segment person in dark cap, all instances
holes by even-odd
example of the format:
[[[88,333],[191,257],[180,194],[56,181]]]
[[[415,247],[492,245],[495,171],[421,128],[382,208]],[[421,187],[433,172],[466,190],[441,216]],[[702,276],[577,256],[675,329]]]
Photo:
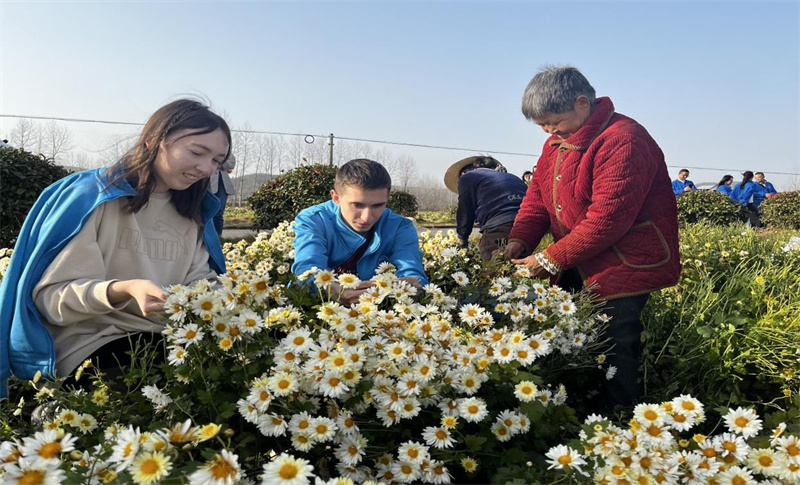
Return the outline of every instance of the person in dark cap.
[[[479,246],[482,261],[492,260],[493,253],[506,243],[522,200],[528,187],[519,177],[508,173],[503,165],[491,156],[472,156],[459,161],[450,166],[444,177],[444,182],[448,189],[458,194],[457,225],[457,232],[462,245],[466,245],[476,219],[482,235]]]

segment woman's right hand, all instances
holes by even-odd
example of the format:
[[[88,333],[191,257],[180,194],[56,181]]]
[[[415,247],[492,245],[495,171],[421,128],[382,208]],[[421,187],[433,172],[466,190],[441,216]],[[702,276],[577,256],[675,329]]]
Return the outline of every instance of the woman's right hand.
[[[166,296],[162,288],[152,281],[144,279],[115,281],[108,286],[107,295],[110,303],[115,304],[120,303],[129,299],[134,299],[137,303],[141,312],[145,316],[149,316],[154,313],[159,313],[164,310],[163,306],[165,302]]]

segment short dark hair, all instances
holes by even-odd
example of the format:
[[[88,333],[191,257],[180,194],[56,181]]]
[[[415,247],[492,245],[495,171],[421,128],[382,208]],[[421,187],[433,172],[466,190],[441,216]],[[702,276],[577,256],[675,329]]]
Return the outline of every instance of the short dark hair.
[[[687,169],[681,169],[679,172],[679,174],[684,173],[689,173],[691,172]]]
[[[340,191],[347,186],[352,186],[367,190],[372,190],[384,188],[391,191],[391,176],[383,165],[375,161],[363,158],[351,160],[339,167],[335,179],[335,190]]]
[[[757,173],[756,171],[754,175],[759,175],[764,176],[764,173],[759,171]]]

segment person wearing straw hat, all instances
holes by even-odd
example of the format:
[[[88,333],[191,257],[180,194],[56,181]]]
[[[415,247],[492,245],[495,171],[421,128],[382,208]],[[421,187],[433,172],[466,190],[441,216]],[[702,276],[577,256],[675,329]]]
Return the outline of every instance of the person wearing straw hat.
[[[479,246],[482,261],[492,260],[493,253],[505,244],[527,188],[526,184],[519,177],[507,173],[505,167],[491,156],[471,156],[454,163],[448,169],[444,177],[444,182],[447,188],[458,195],[457,224],[457,235],[465,247],[477,219],[481,234]]]
[[[545,142],[533,178],[514,223],[505,253],[512,262],[527,265],[534,277],[551,276],[551,281],[570,291],[586,288],[605,302],[602,312],[611,317],[604,335],[615,346],[607,362],[616,368],[616,374],[606,384],[604,404],[609,411],[616,405],[629,405],[643,395],[639,366],[642,350],[641,336],[644,329],[640,316],[650,292],[677,284],[681,269],[678,240],[677,206],[663,152],[644,127],[632,119],[616,112],[610,97],[595,97],[595,90],[579,70],[570,66],[547,66],[532,78],[522,97],[522,114],[551,135]],[[552,231],[553,242],[540,252],[533,252],[548,231]]]

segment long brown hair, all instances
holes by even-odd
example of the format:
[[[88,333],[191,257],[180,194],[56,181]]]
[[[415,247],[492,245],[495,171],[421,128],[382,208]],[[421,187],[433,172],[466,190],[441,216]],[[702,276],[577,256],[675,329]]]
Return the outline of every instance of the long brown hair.
[[[229,150],[225,160],[229,157],[232,140],[230,128],[224,119],[211,111],[209,107],[198,101],[189,99],[179,99],[160,108],[148,119],[135,145],[115,164],[108,171],[108,187],[125,179],[137,193],[128,199],[128,209],[135,214],[147,204],[156,184],[154,165],[161,142],[172,134],[182,130],[193,130],[177,139],[187,136],[205,134],[221,129],[227,138]],[[208,189],[208,178],[204,178],[184,190],[172,190],[172,200],[179,214],[202,225],[202,201]]]
[[[745,171],[745,172],[741,174],[743,175],[743,179],[740,185],[740,189],[744,189],[747,183],[751,181],[754,177],[754,175],[752,171]]]

